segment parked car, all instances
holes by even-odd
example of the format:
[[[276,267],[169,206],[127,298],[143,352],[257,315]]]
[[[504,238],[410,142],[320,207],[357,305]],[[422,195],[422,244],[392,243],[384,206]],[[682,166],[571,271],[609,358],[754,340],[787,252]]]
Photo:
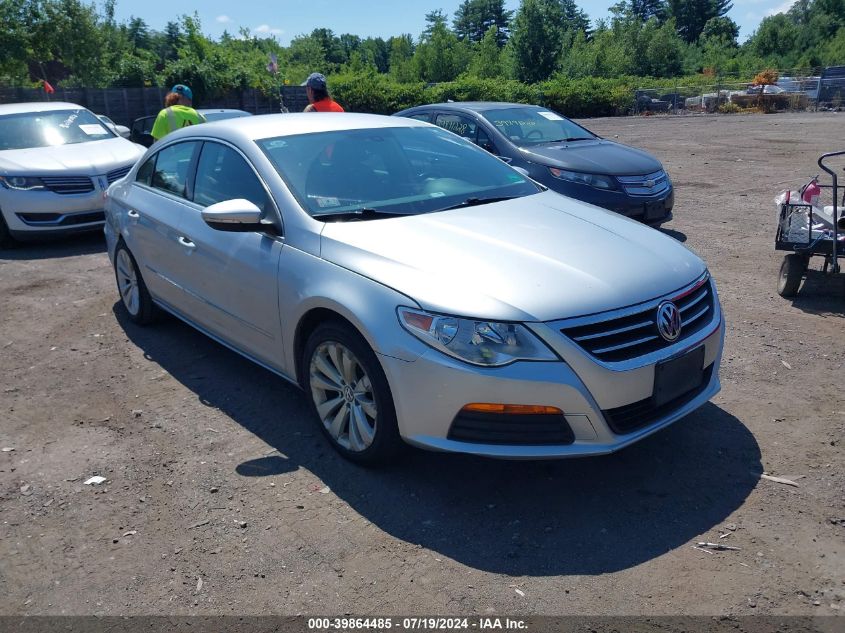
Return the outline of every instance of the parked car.
[[[143,148],[120,137],[90,111],[76,104],[60,102],[39,102],[0,105],[0,244],[8,245],[14,240],[101,229],[104,220],[103,205],[104,192],[110,184],[123,177],[143,152]]]
[[[149,148],[155,141],[151,134],[152,129],[157,115],[150,115],[134,119],[130,133],[130,140]],[[203,116],[207,122],[223,120],[230,118],[237,118],[247,116],[252,116],[251,113],[242,110],[234,109],[198,109],[197,112]]]
[[[116,124],[111,118],[105,115],[97,115],[97,117],[111,129],[114,133],[123,138],[129,139],[130,134],[130,130],[127,126],[121,125]]]
[[[660,162],[648,153],[599,137],[580,125],[547,108],[510,103],[462,102],[426,105],[404,110],[395,115],[433,123],[472,141],[515,167],[525,170],[530,177],[557,192],[602,207],[655,226],[671,221],[674,195],[672,182]]]
[[[367,463],[391,457],[403,441],[429,449],[511,458],[548,458],[608,453],[631,444],[688,414],[717,393],[724,326],[715,287],[704,263],[679,242],[641,224],[550,191],[464,139],[432,125],[405,118],[355,114],[283,114],[205,124],[177,130],[152,147],[126,178],[109,188],[105,233],[124,311],[136,324],[150,324],[158,308],[172,313],[228,347],[303,388],[321,429],[340,454]]]
[[[658,98],[658,90],[637,90],[635,93],[635,112],[668,112],[672,107],[672,103],[668,100]]]

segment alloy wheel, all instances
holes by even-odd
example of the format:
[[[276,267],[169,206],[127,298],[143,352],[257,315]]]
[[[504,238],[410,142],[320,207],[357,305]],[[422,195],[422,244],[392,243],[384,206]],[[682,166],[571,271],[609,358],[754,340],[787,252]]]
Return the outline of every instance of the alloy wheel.
[[[125,307],[131,315],[138,315],[140,308],[140,291],[138,283],[138,278],[135,267],[130,255],[124,248],[118,249],[116,260],[116,267],[118,287],[120,295]]]
[[[360,452],[369,448],[375,438],[378,413],[372,382],[361,363],[351,350],[338,342],[327,341],[318,345],[312,355],[309,372],[309,385],[318,416],[330,436],[342,447],[353,452]]]

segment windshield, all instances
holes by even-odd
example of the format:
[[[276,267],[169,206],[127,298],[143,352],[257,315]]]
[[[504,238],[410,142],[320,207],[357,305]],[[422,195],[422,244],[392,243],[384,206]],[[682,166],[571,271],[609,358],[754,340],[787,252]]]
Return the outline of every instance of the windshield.
[[[257,141],[305,210],[314,217],[343,216],[358,212],[361,218],[386,217],[390,214],[411,215],[448,209],[472,199],[468,206],[504,198],[519,197],[538,193],[540,188],[501,161],[467,141],[445,130],[426,126],[335,131],[281,137]]]
[[[507,108],[503,109],[495,109],[479,112],[482,116],[495,126],[504,136],[519,146],[525,146],[558,141],[592,140],[596,136],[584,128],[552,111],[536,108]]]
[[[66,145],[106,139],[116,137],[102,121],[86,109],[75,109],[13,114],[0,116],[0,150],[9,150]]]

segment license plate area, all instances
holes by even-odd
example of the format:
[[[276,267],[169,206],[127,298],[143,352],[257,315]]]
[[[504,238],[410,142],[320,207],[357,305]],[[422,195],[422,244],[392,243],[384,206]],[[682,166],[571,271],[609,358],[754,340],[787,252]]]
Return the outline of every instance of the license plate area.
[[[705,351],[704,346],[700,346],[684,355],[664,362],[658,363],[655,368],[655,376],[652,400],[655,407],[659,407],[701,386],[704,378],[704,370],[703,366]]]

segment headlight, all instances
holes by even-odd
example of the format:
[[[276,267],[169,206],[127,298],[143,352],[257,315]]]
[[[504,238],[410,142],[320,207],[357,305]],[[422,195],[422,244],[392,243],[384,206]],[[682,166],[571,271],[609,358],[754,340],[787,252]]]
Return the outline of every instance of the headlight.
[[[401,307],[398,310],[399,320],[405,329],[428,345],[459,360],[476,365],[487,366],[502,366],[518,360],[543,361],[557,361],[558,359],[537,337],[521,324],[485,321],[433,314],[424,311]]]
[[[47,189],[40,178],[16,176],[0,176],[0,184],[9,189],[20,190],[42,190]]]
[[[555,178],[566,181],[586,185],[600,189],[609,190],[614,190],[618,188],[615,179],[609,176],[571,171],[550,167],[549,169],[551,173]]]

